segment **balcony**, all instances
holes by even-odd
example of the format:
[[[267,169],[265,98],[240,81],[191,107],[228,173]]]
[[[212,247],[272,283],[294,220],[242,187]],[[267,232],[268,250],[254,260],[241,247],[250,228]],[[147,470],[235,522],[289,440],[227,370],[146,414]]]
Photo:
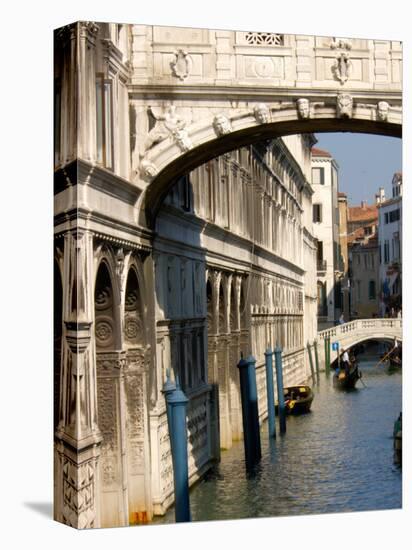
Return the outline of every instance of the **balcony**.
[[[327,269],[327,261],[325,260],[317,260],[317,271],[320,272],[325,272]]]

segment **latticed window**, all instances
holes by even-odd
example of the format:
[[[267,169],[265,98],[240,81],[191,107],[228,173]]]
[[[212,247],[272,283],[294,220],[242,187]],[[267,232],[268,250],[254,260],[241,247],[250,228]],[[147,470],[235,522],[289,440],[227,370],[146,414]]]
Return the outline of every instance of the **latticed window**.
[[[280,34],[273,33],[259,32],[246,32],[246,41],[248,44],[261,45],[284,45],[284,35]]]

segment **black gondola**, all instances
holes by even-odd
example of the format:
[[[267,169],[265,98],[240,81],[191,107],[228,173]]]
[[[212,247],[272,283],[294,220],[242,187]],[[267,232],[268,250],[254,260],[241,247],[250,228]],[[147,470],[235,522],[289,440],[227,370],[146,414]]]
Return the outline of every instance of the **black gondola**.
[[[354,389],[357,381],[361,378],[361,374],[356,363],[345,369],[338,369],[335,373],[333,377],[333,384],[336,388],[345,390],[350,389]]]
[[[284,390],[285,407],[287,414],[301,414],[309,412],[314,396],[312,389],[308,386],[304,385],[285,387]]]

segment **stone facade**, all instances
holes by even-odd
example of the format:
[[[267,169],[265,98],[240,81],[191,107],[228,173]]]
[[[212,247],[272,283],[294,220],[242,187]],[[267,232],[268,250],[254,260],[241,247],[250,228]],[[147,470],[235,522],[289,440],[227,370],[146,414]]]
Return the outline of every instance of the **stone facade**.
[[[317,278],[318,300],[318,326],[319,330],[333,325],[340,315],[341,311],[340,280],[343,275],[343,268],[340,250],[339,221],[338,192],[338,165],[329,152],[313,147],[312,154],[312,185],[314,192],[313,199],[313,215],[314,233],[317,240]]]
[[[368,130],[399,135],[401,122],[400,77],[401,50],[399,42],[356,41],[356,48],[343,58],[341,41],[317,37],[80,22],[55,31],[55,406],[55,519],[79,528],[146,523],[156,514],[163,514],[173,499],[172,467],[164,397],[161,392],[167,367],[180,376],[189,399],[188,422],[190,484],[195,482],[241,433],[239,390],[235,364],[241,351],[255,354],[261,419],[265,417],[264,347],[278,343],[284,348],[285,383],[304,381],[308,368],[303,345],[316,337],[316,277],[310,178],[312,131],[320,129]],[[378,101],[387,101],[386,118],[378,117]]]
[[[348,210],[348,243],[350,270],[350,292],[351,318],[370,318],[378,315],[379,290],[378,286],[379,260],[379,252],[377,232],[378,212],[376,205],[368,205],[363,201],[360,206],[350,206]]]
[[[380,263],[379,268],[379,277],[378,290],[381,299],[380,304],[380,313],[382,316],[390,312],[392,308],[397,312],[402,306],[402,211],[402,184],[403,180],[401,172],[396,172],[392,179],[392,197],[386,200],[383,195],[378,205],[378,231],[379,243],[378,241]]]

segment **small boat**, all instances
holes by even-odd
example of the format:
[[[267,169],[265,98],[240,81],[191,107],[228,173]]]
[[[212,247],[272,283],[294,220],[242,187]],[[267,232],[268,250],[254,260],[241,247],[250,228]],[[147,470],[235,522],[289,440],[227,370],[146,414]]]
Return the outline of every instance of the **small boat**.
[[[305,385],[286,387],[284,387],[285,410],[289,414],[301,414],[309,412],[314,396],[312,389],[308,386]]]
[[[401,412],[396,422],[395,420],[393,433],[394,443],[395,458],[397,463],[402,463],[402,414]]]
[[[354,389],[357,381],[361,378],[361,374],[356,363],[351,365],[347,373],[344,369],[337,370],[333,376],[333,384],[336,388],[345,390],[348,389]]]

